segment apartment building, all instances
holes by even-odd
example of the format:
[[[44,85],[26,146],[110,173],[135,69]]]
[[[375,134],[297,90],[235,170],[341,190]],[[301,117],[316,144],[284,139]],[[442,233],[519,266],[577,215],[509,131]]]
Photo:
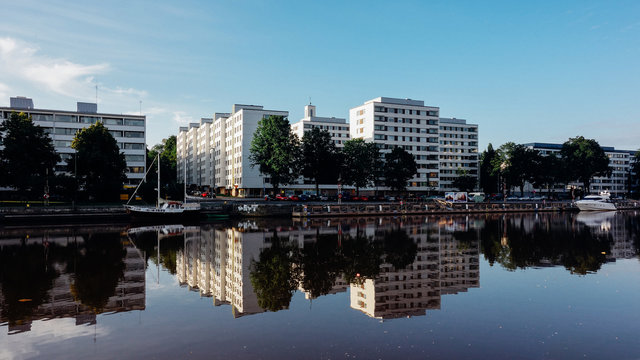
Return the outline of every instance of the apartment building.
[[[389,153],[393,147],[399,146],[403,148],[414,156],[418,167],[418,174],[409,181],[408,191],[427,191],[439,188],[439,142],[438,133],[439,111],[438,107],[424,105],[424,101],[383,97],[378,97],[350,110],[350,131],[352,139],[361,138],[369,142],[376,142],[383,153]]]
[[[316,106],[310,104],[305,106],[304,111],[304,117],[299,121],[291,125],[292,132],[302,139],[304,133],[315,128],[328,131],[334,144],[339,148],[343,147],[345,142],[350,139],[349,125],[344,118],[326,117],[318,117],[317,115]]]
[[[203,187],[215,188],[217,192],[234,196],[260,196],[270,181],[259,173],[258,167],[252,167],[249,159],[251,142],[259,121],[272,115],[288,117],[288,111],[268,110],[262,106],[254,105],[233,104],[232,113],[215,113],[213,117],[208,119],[202,119],[200,123],[192,123],[187,127],[180,127],[177,139],[177,169],[179,173],[186,171],[187,184],[193,184]]]
[[[592,193],[598,193],[602,191],[608,191],[613,196],[623,196],[628,193],[631,170],[631,166],[635,152],[630,150],[618,150],[613,147],[609,147],[601,146],[609,160],[609,165],[612,171],[611,175],[607,177],[592,177],[589,191]],[[546,143],[528,143],[523,145],[530,149],[537,150],[542,155],[546,155],[554,154],[559,157],[562,148],[562,144]],[[566,187],[563,185],[557,185],[555,192],[567,191],[567,187],[581,188],[583,184],[579,182],[571,182]],[[541,192],[542,189],[537,189],[530,184],[526,184],[525,189],[526,192]]]
[[[441,191],[454,191],[459,190],[452,184],[458,176],[458,170],[466,171],[468,175],[478,178],[479,174],[478,141],[478,124],[467,124],[467,120],[452,118],[439,118],[439,142],[440,148],[439,161],[439,175],[440,185],[439,187]]]
[[[35,108],[32,98],[20,97],[10,97],[10,107],[0,107],[0,123],[10,117],[11,112],[24,112],[32,118],[35,125],[41,126],[53,141],[55,151],[60,155],[61,160],[57,165],[55,171],[61,173],[72,173],[74,169],[68,169],[66,161],[74,156],[75,150],[71,148],[71,143],[77,131],[97,122],[102,122],[116,140],[126,160],[127,168],[125,185],[136,186],[143,177],[146,171],[146,116],[101,113],[97,113],[97,104],[93,103],[78,102],[76,111],[41,109]]]

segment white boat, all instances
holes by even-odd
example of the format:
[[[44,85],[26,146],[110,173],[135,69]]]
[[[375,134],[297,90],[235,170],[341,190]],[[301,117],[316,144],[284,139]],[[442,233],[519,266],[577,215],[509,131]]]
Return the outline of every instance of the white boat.
[[[129,202],[134,198],[144,179],[140,183],[125,206],[127,212],[136,216],[159,218],[170,216],[172,217],[193,214],[198,214],[200,210],[200,203],[187,203],[186,190],[186,174],[185,177],[185,202],[173,201],[167,201],[161,198],[160,193],[160,154],[158,154],[147,171],[147,174],[153,166],[153,165],[157,160],[158,170],[157,202],[155,206],[151,206],[129,205]]]
[[[587,195],[582,199],[574,202],[580,211],[615,211],[616,207],[614,203],[610,201],[610,194],[607,192],[602,192],[598,195]]]

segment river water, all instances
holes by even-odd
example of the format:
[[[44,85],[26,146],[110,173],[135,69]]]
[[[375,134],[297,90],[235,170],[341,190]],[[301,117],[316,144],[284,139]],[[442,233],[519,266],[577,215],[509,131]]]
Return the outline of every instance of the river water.
[[[584,214],[532,214],[324,219],[296,222],[285,220],[247,220],[191,226],[175,225],[143,227],[121,224],[56,227],[0,228],[0,358],[93,359],[155,358],[286,359],[638,359],[640,355],[640,251],[640,213],[634,212]]]

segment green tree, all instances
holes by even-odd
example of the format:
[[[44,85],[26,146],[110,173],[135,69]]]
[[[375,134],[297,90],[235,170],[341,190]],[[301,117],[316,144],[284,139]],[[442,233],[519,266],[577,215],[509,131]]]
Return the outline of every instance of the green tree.
[[[362,138],[357,138],[345,142],[342,150],[343,162],[342,180],[344,184],[354,186],[358,195],[360,188],[372,184],[376,179],[376,168],[379,166],[380,152],[377,146],[373,143],[366,143]]]
[[[279,193],[279,188],[281,184],[288,184],[296,180],[299,174],[298,163],[299,165],[300,151],[299,140],[297,136],[291,132],[289,122],[286,117],[272,115],[259,121],[251,145],[249,158],[253,166],[258,165],[260,173],[270,178],[270,182],[273,188],[275,193]]]
[[[564,143],[560,152],[564,163],[567,165],[566,170],[572,180],[577,180],[583,183],[585,193],[589,193],[591,178],[595,176],[608,176],[612,173],[609,164],[609,159],[598,143],[593,139],[586,139],[581,136],[571,139]]]
[[[335,145],[331,139],[329,132],[325,130],[323,131],[316,127],[304,134],[301,145],[302,154],[301,159],[301,163],[302,175],[310,179],[314,179],[317,196],[319,193],[319,184],[336,184],[340,172],[336,171],[340,166]]]
[[[477,179],[474,175],[470,175],[468,171],[460,168],[456,170],[457,177],[453,181],[452,185],[460,191],[467,192],[472,191],[476,187],[477,183]]]
[[[536,188],[543,189],[547,189],[547,193],[553,193],[556,184],[565,182],[565,166],[562,161],[554,152],[546,156],[539,155],[534,166],[533,184]]]
[[[4,149],[0,150],[0,171],[2,175],[0,179],[1,185],[17,188],[22,193],[29,189],[41,196],[46,178],[54,176],[54,167],[61,158],[56,153],[51,138],[45,133],[43,128],[34,124],[31,118],[24,113],[12,112],[9,118],[0,125],[0,133],[4,133],[2,141]]]
[[[176,136],[170,136],[169,138],[163,139],[161,143],[154,145],[151,149],[147,149],[147,169],[149,169],[147,176],[147,180],[141,187],[140,192],[143,199],[147,202],[155,202],[157,198],[157,164],[151,165],[155,160],[157,155],[161,154],[160,158],[161,178],[161,197],[168,199],[183,200],[184,196],[184,190],[183,175],[177,173]]]
[[[534,175],[535,169],[534,165],[536,161],[538,154],[536,150],[530,149],[521,144],[517,144],[509,142],[502,145],[498,150],[497,155],[493,161],[494,174],[499,173],[505,182],[508,188],[515,187],[519,187],[522,196],[524,192],[524,185],[526,181],[531,181]]]
[[[77,169],[77,176],[80,184],[86,190],[89,197],[101,201],[113,201],[117,200],[125,179],[126,163],[124,155],[120,150],[116,141],[103,124],[99,122],[77,132],[71,147],[76,150],[76,156],[71,158],[68,162],[71,169]]]
[[[480,160],[480,186],[484,192],[488,194],[495,193],[499,192],[498,185],[498,173],[494,169],[493,162],[497,155],[497,154],[490,142],[487,148],[481,155]]]
[[[385,171],[384,169],[385,184],[398,192],[406,190],[407,182],[415,176],[417,172],[417,165],[414,156],[401,147],[394,147],[391,152],[385,155]]]

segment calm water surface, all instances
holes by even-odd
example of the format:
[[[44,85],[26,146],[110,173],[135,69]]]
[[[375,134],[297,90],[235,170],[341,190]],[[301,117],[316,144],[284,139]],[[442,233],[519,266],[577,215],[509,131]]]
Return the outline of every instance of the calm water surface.
[[[223,224],[183,225],[141,228],[121,225],[41,228],[0,228],[0,358],[86,358],[355,359],[490,359],[640,359],[640,263],[639,259],[640,217],[639,212],[583,214],[521,214],[481,216],[325,219],[303,222],[250,220]]]

